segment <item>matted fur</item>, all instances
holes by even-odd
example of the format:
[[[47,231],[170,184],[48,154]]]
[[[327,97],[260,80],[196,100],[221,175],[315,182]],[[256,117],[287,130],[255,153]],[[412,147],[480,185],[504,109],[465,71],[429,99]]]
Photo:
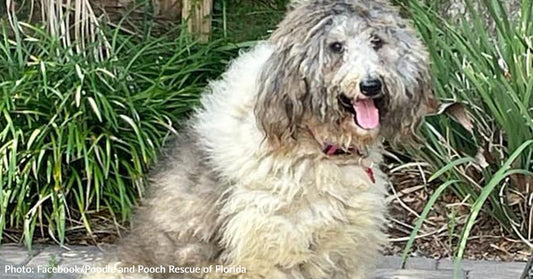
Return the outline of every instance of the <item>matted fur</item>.
[[[124,266],[140,264],[147,266],[171,265],[178,266],[240,265],[246,267],[246,274],[226,274],[214,273],[199,275],[150,274],[156,278],[338,279],[367,279],[373,268],[380,248],[386,238],[383,232],[385,208],[386,179],[377,166],[381,161],[381,142],[384,137],[393,140],[404,139],[413,133],[432,100],[428,58],[425,49],[408,23],[399,17],[396,9],[379,0],[296,0],[284,19],[268,41],[261,43],[235,60],[221,79],[212,83],[202,98],[202,104],[174,144],[166,148],[167,158],[152,175],[150,191],[133,220],[132,232],[120,243],[114,264]],[[369,131],[355,125],[353,117],[340,106],[338,100],[340,93],[354,99],[359,95],[358,83],[368,74],[380,76],[384,85],[384,104],[381,110],[381,128]],[[359,151],[346,155],[327,156],[322,149],[324,143],[333,143],[342,148],[354,148]],[[146,278],[146,273],[122,277],[118,274],[93,274],[91,278]],[[333,53],[328,46],[338,40],[344,44],[343,53]],[[371,164],[377,180],[373,183],[366,170]],[[378,35],[382,40],[382,46],[377,47],[371,42]]]

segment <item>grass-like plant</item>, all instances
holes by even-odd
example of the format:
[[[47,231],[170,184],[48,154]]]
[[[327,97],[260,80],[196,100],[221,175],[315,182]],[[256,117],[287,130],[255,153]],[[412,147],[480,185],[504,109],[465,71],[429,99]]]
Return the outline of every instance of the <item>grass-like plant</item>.
[[[104,59],[106,54],[109,50],[109,44],[100,27],[100,22],[95,14],[89,1],[83,0],[75,0],[66,2],[59,0],[36,1],[38,0],[22,1],[6,0],[3,5],[6,9],[7,19],[12,29],[19,29],[18,25],[19,21],[18,16],[23,16],[25,22],[34,22],[35,18],[40,18],[41,24],[50,36],[59,38],[58,42],[64,48],[69,48],[77,53],[83,53],[86,47],[91,44],[95,45],[98,44],[98,47],[93,47],[93,56],[96,60],[100,60]]]
[[[258,1],[240,0],[215,0],[213,9],[215,16],[213,21],[214,35],[217,37],[223,37],[236,42],[249,41],[268,37],[268,31],[274,29],[283,17],[290,0],[262,0]]]
[[[25,242],[30,248],[35,229],[63,244],[68,227],[83,227],[92,234],[89,214],[104,209],[118,221],[126,220],[136,199],[143,191],[145,175],[163,143],[176,129],[180,120],[197,102],[199,94],[209,78],[215,78],[225,67],[225,63],[235,52],[232,47],[217,41],[200,46],[184,32],[174,38],[163,36],[159,38],[123,35],[117,30],[107,32],[110,47],[105,59],[95,59],[89,54],[99,51],[99,43],[87,47],[85,53],[78,53],[60,43],[60,38],[51,36],[44,30],[22,23],[26,36],[16,29],[13,37],[8,36],[7,23],[2,21],[3,35],[0,42],[0,235],[5,227],[20,228],[24,234]]]
[[[455,25],[438,15],[432,8],[418,0],[410,0],[408,9],[429,50],[433,63],[436,92],[442,99],[459,102],[466,109],[467,115],[459,114],[459,122],[444,116],[431,117],[423,127],[423,131],[428,141],[422,152],[414,151],[409,152],[411,156],[429,163],[433,168],[434,175],[428,180],[441,183],[429,200],[411,235],[404,252],[406,257],[425,218],[438,197],[446,190],[451,191],[470,205],[470,214],[463,228],[456,251],[457,264],[463,256],[469,235],[481,210],[497,220],[508,233],[516,235],[531,247],[531,207],[528,201],[533,192],[533,161],[533,65],[533,1],[523,0],[520,18],[511,19],[499,0],[465,0],[469,15],[459,25]],[[479,15],[479,9],[485,12],[488,16]],[[510,195],[516,200],[510,202]]]

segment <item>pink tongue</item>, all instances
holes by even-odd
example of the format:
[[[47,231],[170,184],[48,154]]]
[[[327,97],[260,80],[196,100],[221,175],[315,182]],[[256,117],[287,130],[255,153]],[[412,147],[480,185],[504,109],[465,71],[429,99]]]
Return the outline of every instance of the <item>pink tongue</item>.
[[[365,129],[373,129],[379,126],[379,111],[375,105],[373,99],[363,99],[355,102],[354,109],[356,113],[356,123],[361,127]]]

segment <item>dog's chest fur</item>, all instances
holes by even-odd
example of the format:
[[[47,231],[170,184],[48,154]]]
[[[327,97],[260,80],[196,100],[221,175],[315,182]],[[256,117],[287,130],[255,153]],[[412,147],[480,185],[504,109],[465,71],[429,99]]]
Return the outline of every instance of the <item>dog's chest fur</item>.
[[[221,215],[226,221],[222,238],[228,249],[228,259],[232,262],[259,268],[253,259],[265,260],[283,270],[298,266],[302,273],[309,274],[331,273],[345,265],[350,265],[350,260],[362,253],[366,253],[365,248],[372,242],[377,246],[383,242],[383,235],[380,231],[383,223],[384,199],[384,183],[380,172],[376,183],[372,183],[361,166],[347,166],[341,167],[329,162],[301,162],[298,167],[294,166],[289,173],[281,171],[276,175],[245,185],[236,185],[224,204]],[[317,273],[314,269],[322,270]]]

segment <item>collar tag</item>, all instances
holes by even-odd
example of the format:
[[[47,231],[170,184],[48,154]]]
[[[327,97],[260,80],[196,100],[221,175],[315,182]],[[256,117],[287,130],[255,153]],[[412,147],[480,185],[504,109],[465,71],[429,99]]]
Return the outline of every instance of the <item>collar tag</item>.
[[[366,168],[366,173],[367,173],[369,177],[372,182],[372,183],[376,183],[375,178],[373,171],[371,167],[367,167],[369,168]]]

